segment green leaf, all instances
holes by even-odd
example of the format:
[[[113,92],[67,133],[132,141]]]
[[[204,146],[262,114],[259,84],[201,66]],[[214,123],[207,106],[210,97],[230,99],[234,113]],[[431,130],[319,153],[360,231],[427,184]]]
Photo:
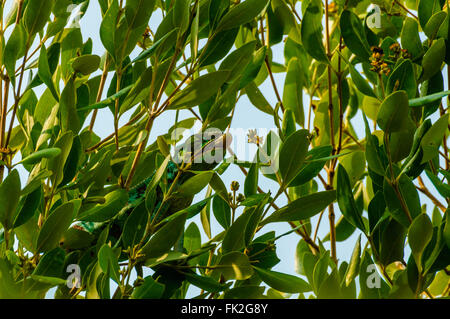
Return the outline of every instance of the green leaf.
[[[202,76],[192,82],[184,89],[175,96],[170,104],[169,109],[177,109],[193,107],[201,104],[206,101],[212,96],[217,93],[220,88],[225,82],[228,78],[230,73],[229,71],[216,71]]]
[[[47,148],[49,149],[44,149],[31,154],[18,163],[19,164],[31,165],[39,163],[43,158],[53,158],[60,155],[61,153],[61,149],[59,148]]]
[[[353,82],[358,90],[362,93],[366,95],[371,97],[376,98],[376,96],[372,88],[369,84],[367,80],[364,79],[351,63],[348,64],[351,77]]]
[[[281,132],[283,133],[284,137],[287,137],[296,131],[296,127],[295,116],[292,110],[288,109],[285,109],[281,128]]]
[[[295,116],[296,122],[303,127],[305,118],[303,107],[303,80],[301,76],[301,67],[299,62],[297,58],[292,58],[289,62],[284,86],[283,97],[283,103],[287,111],[291,109]]]
[[[166,40],[169,41],[171,36],[175,36],[177,29],[175,29],[166,34],[152,44],[149,48],[145,50],[130,62],[130,64],[134,64],[145,60],[152,56],[153,56],[153,54],[157,52],[157,48],[158,49],[164,44]]]
[[[417,85],[414,74],[415,74],[413,65],[411,61],[408,59],[400,63],[394,70],[389,77],[386,89],[386,94],[388,95],[395,91],[399,90],[403,90],[407,92],[407,94],[410,99],[415,98],[417,89]]]
[[[104,47],[113,58],[116,58],[115,54],[116,49],[115,42],[115,37],[117,21],[117,17],[119,12],[119,5],[117,0],[112,0],[110,5],[100,25],[100,37]]]
[[[183,246],[186,250],[188,254],[196,250],[201,248],[201,236],[200,231],[197,225],[193,222],[186,228],[184,235]]]
[[[144,246],[141,251],[147,259],[159,257],[169,252],[170,250],[180,238],[184,230],[184,226],[187,218],[187,213],[183,213],[167,223],[153,235],[150,239]]]
[[[378,138],[371,134],[367,119],[365,115],[363,117],[365,125],[366,137],[367,142],[366,143],[366,150],[365,155],[367,162],[369,168],[377,174],[384,177],[385,170],[380,157],[379,151]]]
[[[160,166],[159,166],[154,175],[150,183],[147,188],[147,194],[149,193],[156,188],[160,181],[166,171],[168,164],[170,160],[170,156],[167,156]]]
[[[436,189],[439,193],[439,194],[445,198],[450,198],[450,185],[446,183],[441,181],[441,179],[428,170],[425,170],[426,174]]]
[[[81,107],[76,110],[80,113],[96,109],[100,109],[105,108],[111,105],[116,100],[122,97],[130,92],[133,86],[134,85],[129,85],[118,92],[110,96],[106,99],[100,102],[89,105],[90,106],[82,107]]]
[[[327,161],[326,158],[330,156],[332,152],[332,146],[328,145],[313,148],[307,153],[304,164],[300,171],[297,175],[288,186],[292,187],[299,186],[304,184],[310,181],[318,175],[323,168]]]
[[[217,265],[212,274],[213,277],[215,273],[219,273],[224,276],[225,280],[230,280],[234,279],[239,280],[245,280],[251,277],[254,272],[253,268],[250,263],[248,256],[242,253],[238,252],[229,252],[231,253],[224,254]]]
[[[165,288],[165,286],[161,283],[156,282],[151,276],[147,276],[142,284],[134,289],[132,295],[130,296],[134,299],[160,299],[163,295]]]
[[[22,288],[19,284],[15,282],[11,265],[6,259],[2,258],[0,260],[0,298],[5,299],[14,299],[23,298],[21,292],[21,288]]]
[[[430,103],[440,100],[444,97],[450,95],[450,91],[445,91],[441,92],[425,96],[422,97],[409,100],[409,106],[412,107],[420,107],[425,106]]]
[[[255,18],[265,9],[269,2],[269,0],[247,0],[242,2],[234,7],[223,16],[219,23],[217,27],[216,32],[232,29],[239,26],[249,22]]]
[[[21,189],[21,184],[19,174],[17,170],[13,170],[0,185],[0,221],[4,229],[9,230],[13,228],[13,222],[15,218],[16,211],[19,201]]]
[[[194,16],[191,28],[191,40],[190,44],[191,50],[191,59],[196,60],[198,55],[199,39],[199,27],[200,21],[199,23],[200,17],[200,6],[198,5],[197,4],[196,9],[195,16]]]
[[[188,273],[184,273],[184,275],[189,283],[204,290],[209,292],[216,293],[220,292],[226,289],[231,285],[229,284],[221,284],[212,278],[210,277],[200,276],[194,273],[195,272],[190,272]]]
[[[433,235],[433,226],[429,217],[425,214],[421,214],[415,218],[409,228],[408,233],[408,241],[417,266],[420,273],[422,270],[422,256],[424,251],[428,244],[431,240]]]
[[[114,251],[108,244],[104,244],[100,249],[98,253],[98,262],[101,268],[104,273],[109,275],[116,283],[120,284],[120,279],[118,259],[117,255]]]
[[[255,51],[256,45],[256,41],[252,41],[247,43],[241,47],[234,51],[229,54],[223,61],[220,65],[219,71],[226,70],[230,71],[229,79],[226,81],[231,82],[243,74],[242,70],[245,69],[252,59]]]
[[[189,26],[190,6],[190,1],[186,0],[175,0],[173,10],[173,24],[174,26],[179,28],[179,35],[182,35],[186,31]]]
[[[360,266],[361,244],[361,235],[360,235],[356,244],[354,248],[350,262],[345,275],[345,283],[347,287],[348,287],[351,283],[358,275],[359,270]]]
[[[444,239],[448,249],[450,249],[450,210],[447,209],[446,213],[445,214],[446,217],[445,222],[445,226],[443,232]]]
[[[230,227],[231,221],[231,209],[227,202],[219,196],[215,196],[213,199],[213,213],[217,221],[224,229],[228,229]]]
[[[75,202],[69,202],[62,205],[55,209],[48,217],[45,221],[39,233],[36,244],[36,252],[43,252],[48,251],[58,246],[61,239],[71,224],[74,218],[75,212]]]
[[[443,11],[442,11],[434,13],[426,24],[424,29],[424,33],[426,34],[429,39],[434,39],[436,36],[438,32],[440,27],[444,21],[447,17],[447,13]]]
[[[139,30],[142,35],[142,31],[148,24],[154,8],[156,0],[127,0],[125,8],[125,16],[127,20],[128,28],[131,30]]]
[[[24,29],[23,24],[19,23],[15,27],[11,35],[8,40],[4,49],[3,59],[3,63],[5,67],[9,77],[9,78],[14,87],[15,85],[15,78],[16,62],[19,57],[23,56],[25,49],[27,38],[26,30]]]
[[[160,151],[163,156],[170,156],[170,147],[167,143],[164,137],[162,136],[158,136],[157,139],[157,144]]]
[[[62,93],[61,94],[59,108],[60,106],[61,122],[61,128],[64,133],[70,131],[77,134],[81,128],[81,125],[77,111],[76,104],[77,106],[77,98],[75,82],[73,76],[67,83]]]
[[[421,81],[429,79],[438,72],[440,72],[445,58],[446,52],[446,44],[444,39],[440,38],[434,42],[425,54],[422,61],[422,65],[423,69],[421,77]]]
[[[241,79],[239,85],[239,89],[245,88],[253,81],[257,82],[259,74],[266,69],[262,69],[263,64],[266,59],[268,52],[267,47],[263,45],[260,49],[253,53],[252,58],[250,62],[242,72]]]
[[[254,82],[250,82],[245,88],[245,94],[246,92],[248,98],[253,105],[259,110],[263,112],[272,116],[274,111],[273,110],[269,103],[260,90],[256,85]]]
[[[415,59],[422,56],[423,52],[422,42],[419,35],[418,24],[416,20],[410,17],[406,17],[403,26],[401,34],[401,43],[403,48],[407,50],[409,54],[411,54],[412,58]]]
[[[223,174],[216,170],[211,179],[209,183],[216,195],[220,196],[224,200],[228,201],[228,191],[223,181],[220,177],[219,174]]]
[[[323,35],[322,19],[323,13],[322,2],[318,0],[311,0],[308,5],[304,14],[301,26],[301,35],[304,47],[310,56],[319,61],[328,63],[328,58],[324,48],[322,35]]]
[[[128,110],[148,97],[150,93],[150,88],[149,83],[151,83],[153,74],[151,66],[144,71],[136,82],[132,87],[128,94],[123,102],[120,107],[120,115],[124,114]]]
[[[225,234],[222,244],[222,249],[223,253],[226,253],[234,251],[239,251],[245,247],[245,231],[252,215],[250,211],[246,211],[240,215],[236,220],[228,229]]]
[[[209,171],[205,172],[203,172],[198,174],[194,176],[189,179],[179,187],[178,192],[183,195],[187,196],[191,196],[195,195],[205,188],[209,183],[214,173],[215,172]]]
[[[313,266],[312,277],[313,281],[309,281],[313,283],[314,292],[318,293],[320,288],[324,281],[328,278],[328,274],[327,271],[330,264],[330,254],[327,250],[324,254],[322,254],[316,263],[311,266]]]
[[[253,195],[257,193],[258,185],[258,179],[259,171],[258,164],[256,163],[252,163],[248,172],[248,174],[246,178],[245,177],[244,188],[244,195],[247,197]]]
[[[344,10],[341,15],[340,22],[340,26],[341,34],[343,38],[346,45],[350,50],[353,53],[364,60],[368,60],[370,56],[370,48],[366,38],[366,35],[360,20],[358,16],[352,12],[348,10]]]
[[[64,167],[71,150],[73,141],[73,134],[69,131],[64,134],[58,138],[53,147],[61,149],[61,154],[48,160],[48,170],[52,171],[53,175],[51,176],[51,180],[53,185],[58,186],[62,181],[64,177],[63,175]]]
[[[289,185],[290,182],[296,177],[303,165],[304,160],[308,151],[309,146],[310,142],[309,139],[310,133],[306,130],[299,130],[288,137],[281,147],[280,154],[280,172],[283,179],[284,185]]]
[[[31,284],[33,288],[40,285],[38,284],[44,285],[44,287],[53,287],[55,286],[67,284],[67,280],[59,278],[42,276],[31,274],[32,284]],[[48,288],[44,288],[42,290],[46,289]],[[33,289],[32,288],[28,288],[31,289]]]
[[[209,45],[201,50],[200,57],[200,65],[201,67],[213,64],[225,57],[233,46],[237,35],[240,28],[235,28],[229,30],[223,31],[215,34],[209,41]]]
[[[239,300],[254,299],[252,300],[259,299],[264,299],[267,297],[263,294],[265,290],[265,287],[254,285],[249,285],[247,286],[243,286],[235,287],[226,291],[225,292],[223,296],[224,299],[232,299]]]
[[[418,16],[420,24],[423,29],[425,28],[427,23],[435,12],[440,11],[441,11],[440,1],[438,0],[419,0],[418,3],[417,12],[418,10]]]
[[[64,263],[66,255],[65,251],[58,247],[48,252],[40,259],[39,263],[32,273],[35,275],[50,277],[61,277],[64,273]]]
[[[319,213],[331,204],[336,198],[336,191],[330,190],[331,191],[326,191],[314,193],[297,199],[286,206],[276,211],[270,216],[261,222],[261,225],[263,225],[274,222],[284,222],[304,220],[312,217]]]
[[[83,55],[74,59],[72,63],[72,67],[76,73],[77,72],[78,72],[85,76],[95,72],[99,67],[101,60],[102,59],[98,56],[96,55],[92,55],[88,54],[90,55]]]
[[[317,298],[320,299],[342,299],[342,294],[339,279],[338,269],[334,269],[330,275],[325,274],[325,278],[321,283],[321,284],[318,289],[317,294]]]
[[[405,91],[397,91],[387,96],[381,105],[377,117],[377,123],[380,127],[386,134],[403,131],[409,129],[414,125],[409,115],[409,109],[408,96]]]
[[[383,231],[381,240],[380,251],[380,263],[385,266],[386,266],[394,262],[403,260],[404,254],[404,248],[406,236],[406,228],[394,219],[390,219],[389,222]]]
[[[127,204],[128,200],[128,195],[127,191],[123,189],[119,189],[111,192],[105,195],[105,204],[98,204],[92,208],[88,210],[81,213],[77,218],[77,220],[89,222],[103,222],[108,220],[112,218],[117,215],[122,208]]]
[[[310,286],[307,282],[302,279],[295,276],[273,271],[262,269],[263,268],[253,267],[258,275],[266,284],[275,289],[282,292],[289,293],[302,293],[307,292],[312,290]]]
[[[134,208],[130,215],[127,219],[124,226],[122,236],[122,241],[125,248],[133,247],[140,242],[144,235],[148,219],[148,214],[145,206],[145,202],[142,202],[141,204]]]
[[[431,160],[439,154],[439,148],[443,140],[448,128],[449,122],[449,114],[446,114],[436,121],[436,122],[427,132],[423,137],[421,141],[421,146],[424,154],[422,160],[421,164],[425,163]]]
[[[402,174],[398,181],[398,188],[401,195],[412,219],[421,214],[421,208],[419,195],[417,190],[414,184],[410,178],[406,175]],[[398,195],[395,189],[385,180],[383,184],[383,189],[386,202],[388,208],[391,215],[400,223],[406,228],[410,226],[410,221],[406,214],[405,210],[399,199]],[[395,166],[394,173],[398,174],[398,170]]]
[[[51,12],[53,7],[54,1],[50,0],[29,0],[24,13],[23,17],[24,25],[30,37],[34,36],[36,33],[41,31],[47,23],[50,17]]]
[[[24,194],[24,191],[21,192],[23,196],[18,207],[18,211],[14,220],[13,227],[16,228],[21,226],[31,219],[35,214],[38,210],[38,208],[44,198],[43,193],[44,193],[41,181],[39,179],[39,184],[37,188],[28,194]]]
[[[43,45],[40,52],[38,64],[38,74],[41,80],[44,82],[51,92],[56,101],[59,101],[59,94],[57,93],[55,85],[53,81],[48,58],[47,51],[44,45]]]
[[[337,171],[337,199],[339,207],[342,213],[352,225],[358,228],[364,232],[366,232],[366,229],[360,214],[357,208],[353,195],[349,177],[345,168],[340,164],[339,165]]]

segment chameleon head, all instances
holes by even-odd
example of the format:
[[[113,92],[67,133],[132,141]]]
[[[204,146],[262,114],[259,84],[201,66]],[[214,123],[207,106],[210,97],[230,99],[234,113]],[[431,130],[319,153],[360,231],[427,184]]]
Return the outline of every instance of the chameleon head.
[[[178,149],[176,153],[177,159],[178,160],[186,162],[190,162],[193,164],[209,164],[203,168],[203,165],[193,165],[193,171],[195,166],[200,170],[207,169],[211,169],[212,164],[217,165],[222,161],[226,153],[226,149],[232,144],[232,138],[231,134],[216,130],[212,131],[210,130],[203,133],[193,135],[182,145]]]

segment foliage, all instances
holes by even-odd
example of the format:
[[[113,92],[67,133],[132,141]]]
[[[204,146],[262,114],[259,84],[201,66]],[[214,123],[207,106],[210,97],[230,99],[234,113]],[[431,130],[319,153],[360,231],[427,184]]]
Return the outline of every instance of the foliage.
[[[432,298],[449,296],[450,247],[449,128],[445,68],[449,61],[449,12],[446,0],[333,0],[99,0],[98,32],[104,52],[94,52],[93,40],[84,38],[70,11],[76,7],[80,19],[93,4],[86,0],[3,0],[0,12],[0,182],[0,298],[43,298],[53,288],[55,298],[187,298],[190,286],[202,291],[196,298],[283,298],[288,296],[322,298]],[[237,162],[229,144],[229,133],[237,102],[246,95],[256,110],[272,118],[278,130],[261,137],[252,131],[247,139],[259,149],[254,162]],[[288,234],[296,241],[296,276],[278,272],[277,241]],[[156,138],[151,133],[155,122],[164,114],[174,115],[177,121]],[[113,123],[101,123],[114,133],[102,140],[98,134],[100,110],[112,113]],[[351,259],[344,260],[336,246],[357,234]],[[246,176],[236,176],[230,191],[223,182],[225,171],[236,164]],[[265,225],[288,222],[293,231],[278,236]],[[191,129],[196,121],[201,123],[201,131],[182,142],[179,133]],[[269,82],[278,101],[269,103],[261,86]],[[70,286],[66,280],[72,265],[79,267],[79,275]],[[265,178],[277,182],[277,192],[263,191]],[[221,133],[210,139],[198,136],[214,127]],[[330,231],[323,239],[316,235],[320,223]],[[200,154],[179,147],[200,143]],[[225,150],[212,165],[205,157]],[[274,50],[284,51],[284,61],[276,61]],[[212,231],[213,218],[221,227],[219,234]],[[285,75],[285,82],[280,84],[274,74]],[[380,15],[370,9],[369,4],[377,4]],[[194,116],[178,121],[180,113]],[[200,216],[201,226],[191,221]],[[288,202],[279,208],[280,198]]]

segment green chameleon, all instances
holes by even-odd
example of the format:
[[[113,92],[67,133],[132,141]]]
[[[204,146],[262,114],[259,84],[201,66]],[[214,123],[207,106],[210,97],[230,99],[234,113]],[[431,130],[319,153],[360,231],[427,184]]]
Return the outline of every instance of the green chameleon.
[[[72,230],[80,231],[86,235],[89,234],[92,238],[91,242],[95,242],[106,227],[109,227],[109,230],[107,242],[111,242],[114,245],[119,245],[124,226],[127,219],[133,210],[145,201],[147,193],[147,189],[157,171],[155,170],[152,175],[128,191],[128,204],[118,212],[113,219],[102,223],[90,222],[79,222],[72,227]],[[216,139],[210,139],[194,135],[190,140],[178,148],[175,153],[182,158],[187,143],[191,142],[191,149],[194,150],[191,154],[197,154],[201,149],[201,161],[193,161],[189,170],[182,172],[176,182],[176,186],[182,185],[187,180],[195,174],[191,171],[206,171],[214,169],[220,161],[215,161],[211,163],[204,161],[205,154],[210,154],[214,156],[217,149],[221,148],[222,160],[225,155],[227,146],[229,146],[231,139],[231,135],[224,135]],[[150,220],[157,218],[158,222],[174,213],[184,209],[190,206],[193,200],[193,196],[185,196],[175,195],[160,208],[164,195],[162,189],[158,186],[156,189],[156,194],[155,203],[153,211],[149,216]],[[175,180],[178,173],[178,167],[173,161],[169,161],[166,171],[166,175],[167,185],[170,187]],[[70,243],[64,244],[63,242],[62,246],[70,251],[76,248],[71,246]],[[155,212],[159,212],[157,217]]]

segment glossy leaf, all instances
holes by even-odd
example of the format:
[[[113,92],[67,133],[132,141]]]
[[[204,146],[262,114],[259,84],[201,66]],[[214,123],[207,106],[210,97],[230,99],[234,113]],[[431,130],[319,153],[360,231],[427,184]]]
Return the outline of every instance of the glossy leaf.
[[[365,60],[369,58],[370,54],[370,50],[363,27],[357,15],[352,12],[348,10],[344,10],[341,15],[340,21],[340,25],[341,33],[345,43],[350,50],[359,57]]]
[[[298,199],[292,202],[286,206],[274,212],[260,224],[264,225],[269,223],[278,222],[295,221],[307,219],[312,217],[319,213],[331,204],[336,198],[336,191],[332,190],[333,191],[328,191],[320,192],[305,196]]]
[[[399,132],[405,130],[409,128],[413,125],[410,117],[409,116],[409,110],[408,97],[405,91],[396,91],[387,97],[383,102],[380,107],[377,117],[377,122],[380,127],[386,134],[395,132]]]
[[[170,109],[176,109],[187,108],[199,105],[204,102],[208,100],[212,95],[216,94],[219,89],[222,85],[227,79],[230,73],[229,71],[216,71],[218,72],[209,73],[195,80],[187,87],[176,96],[174,98],[170,104]]]
[[[306,130],[300,130],[292,134],[291,134],[283,144],[281,148],[280,155],[280,172],[283,179],[285,185],[289,185],[289,184],[295,177],[299,172],[302,166],[308,150],[309,146],[309,132]]]
[[[415,218],[410,227],[408,231],[408,236],[409,244],[411,248],[413,255],[420,272],[422,268],[422,255],[424,251],[428,244],[431,240],[433,232],[433,226],[429,218],[426,214],[421,214]]]
[[[350,223],[364,232],[366,231],[366,229],[356,205],[353,195],[349,177],[345,169],[342,165],[339,165],[337,172],[337,200],[342,213],[345,217]]]
[[[21,189],[21,184],[19,174],[17,170],[13,170],[0,185],[0,222],[4,229],[8,230],[12,228],[17,206],[19,202],[20,195]]]
[[[309,1],[309,3],[304,14],[301,27],[301,35],[303,42],[304,47],[307,52],[315,59],[321,62],[328,62],[328,58],[326,54],[322,39],[323,30],[322,23],[322,12],[323,10],[321,1],[315,0]]]
[[[68,229],[72,222],[75,216],[75,208],[76,206],[74,202],[69,202],[62,205],[55,209],[55,211],[50,214],[44,223],[41,229],[37,238],[36,247],[36,252],[43,252],[48,251],[58,246],[61,239],[66,230]]]
[[[234,279],[239,280],[245,280],[249,278],[253,275],[254,271],[251,265],[247,256],[239,252],[231,252],[222,256],[218,264],[217,263],[218,268],[212,272],[214,272],[222,274],[226,280]]]
[[[178,216],[166,224],[150,238],[150,240],[143,246],[141,251],[143,255],[147,258],[154,258],[159,257],[166,253],[171,248],[172,248],[181,236],[184,230],[184,226],[187,216],[187,212]]]
[[[232,29],[248,22],[249,22],[258,16],[261,12],[266,7],[270,0],[248,0],[239,4],[232,8],[229,12],[224,15],[218,24],[216,32],[221,31]]]
[[[262,280],[271,287],[279,291],[289,293],[302,293],[310,291],[311,287],[302,279],[295,276],[267,270],[258,267],[254,267],[255,271]]]

